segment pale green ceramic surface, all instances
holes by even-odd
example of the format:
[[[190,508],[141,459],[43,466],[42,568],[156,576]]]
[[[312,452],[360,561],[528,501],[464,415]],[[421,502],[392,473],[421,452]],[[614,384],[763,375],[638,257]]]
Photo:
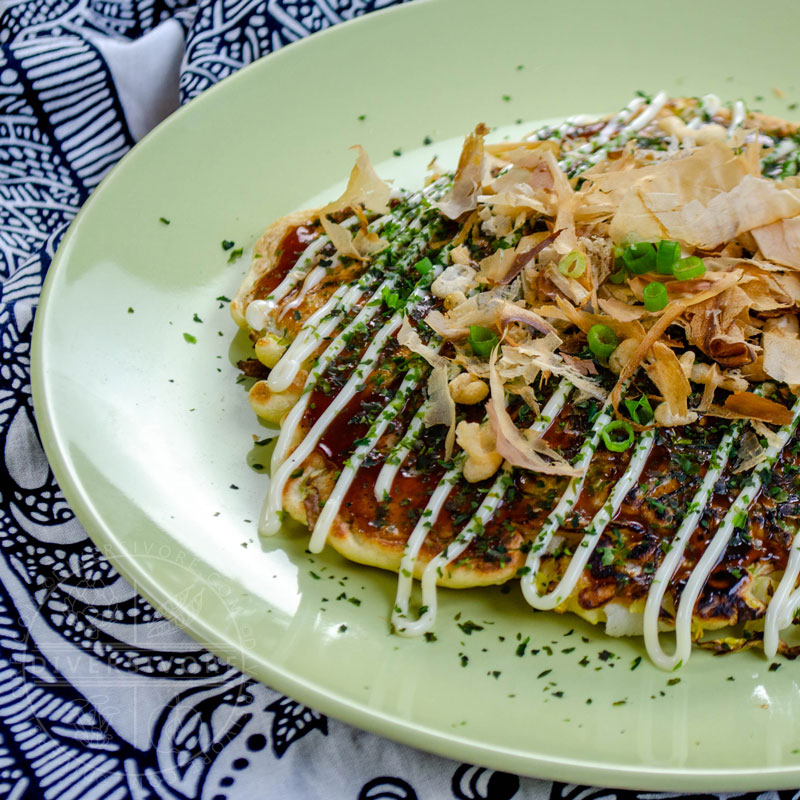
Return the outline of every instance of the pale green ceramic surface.
[[[439,0],[372,15],[294,45],[238,74],[176,114],[136,148],[91,197],[58,252],[36,321],[33,375],[37,416],[49,457],[68,499],[98,544],[145,595],[210,648],[267,683],[340,719],[422,748],[503,769],[562,780],[654,789],[728,790],[800,786],[800,666],[786,660],[774,673],[758,652],[717,659],[699,651],[674,685],[644,659],[634,672],[629,668],[644,649],[639,641],[614,641],[572,619],[533,613],[514,591],[443,592],[436,642],[399,639],[387,633],[395,580],[387,574],[344,563],[332,553],[309,559],[299,529],[259,543],[253,526],[268,478],[252,464],[268,463],[268,449],[251,444],[268,433],[251,415],[243,388],[236,384],[234,325],[215,297],[233,295],[246,264],[227,264],[221,239],[249,247],[269,220],[321,197],[331,198],[353,161],[348,145],[365,144],[383,174],[413,186],[433,153],[452,165],[458,138],[482,120],[494,125],[620,108],[637,89],[688,94],[711,92],[793,118],[787,104],[798,101],[797,2],[723,3],[471,2]],[[459,612],[484,628],[465,636],[453,618]],[[517,634],[532,641],[519,657]]]

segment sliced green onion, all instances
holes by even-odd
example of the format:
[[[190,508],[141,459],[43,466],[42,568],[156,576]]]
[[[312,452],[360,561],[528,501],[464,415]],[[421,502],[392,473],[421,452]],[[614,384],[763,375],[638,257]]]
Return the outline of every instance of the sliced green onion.
[[[667,240],[662,240],[657,244],[656,261],[656,269],[659,274],[668,275],[672,275],[675,264],[680,260],[680,246],[678,242]]]
[[[627,278],[628,274],[628,270],[623,264],[620,268],[609,276],[609,281],[615,284],[620,284],[624,282]]]
[[[601,435],[608,450],[614,452],[622,452],[628,449],[632,444],[634,440],[634,432],[632,426],[626,420],[614,420],[605,427]]]
[[[633,244],[626,248],[622,257],[625,264],[629,270],[635,274],[643,274],[652,270],[656,264],[656,252],[652,244],[648,242],[642,242]]]
[[[576,250],[563,257],[559,263],[558,268],[561,274],[569,278],[578,278],[582,276],[586,269],[586,259],[583,254]]]
[[[666,307],[668,300],[667,290],[664,284],[655,281],[648,284],[643,290],[644,302],[645,307],[648,311],[653,312],[659,311]]]
[[[468,342],[473,351],[476,356],[484,357],[488,357],[494,348],[498,343],[498,338],[494,332],[490,329],[482,326],[470,326],[470,333],[468,338]]]
[[[653,410],[646,395],[644,395],[637,401],[626,399],[625,404],[632,420],[636,423],[642,425],[647,425],[653,420],[654,416]]]
[[[608,358],[618,345],[619,343],[618,337],[612,329],[605,325],[599,324],[591,327],[587,335],[588,342],[590,349],[595,356],[604,359]]]
[[[706,270],[705,266],[702,260],[695,256],[690,256],[680,260],[674,267],[673,271],[673,275],[677,280],[682,281],[689,280],[703,276]]]
[[[415,268],[419,273],[421,275],[426,275],[433,269],[433,265],[429,258],[425,257],[419,261],[415,264]]]

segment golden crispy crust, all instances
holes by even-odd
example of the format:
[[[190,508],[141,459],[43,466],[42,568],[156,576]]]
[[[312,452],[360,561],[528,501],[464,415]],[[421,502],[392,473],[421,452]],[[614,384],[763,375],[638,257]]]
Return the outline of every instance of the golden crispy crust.
[[[333,524],[327,542],[344,557],[359,563],[398,573],[406,540],[362,523],[356,517],[346,520],[340,513]],[[309,459],[304,475],[287,481],[283,497],[283,508],[296,520],[305,525],[313,525],[320,510],[320,499],[328,496],[335,482],[332,469],[316,454]],[[465,564],[458,563],[450,564],[437,581],[438,585],[459,589],[501,584],[515,577],[524,559],[518,551],[505,564],[474,559]],[[414,577],[419,579],[427,564],[440,550],[430,545],[421,549],[414,571]]]

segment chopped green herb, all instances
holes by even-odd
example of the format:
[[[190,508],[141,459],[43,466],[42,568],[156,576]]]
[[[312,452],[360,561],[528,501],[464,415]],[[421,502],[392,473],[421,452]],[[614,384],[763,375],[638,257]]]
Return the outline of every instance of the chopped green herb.
[[[228,240],[224,240],[221,242],[221,246],[224,251],[228,251],[234,247],[235,243],[236,242]]]
[[[170,224],[170,220],[162,216],[159,219],[160,222],[165,225],[169,225]]]
[[[189,343],[195,344],[197,341],[196,337],[188,333],[184,332],[183,335],[184,340]]]
[[[462,623],[458,623],[458,627],[467,635],[471,635],[475,631],[479,631],[484,629],[484,626],[479,625],[475,623],[471,620],[468,620]]]
[[[243,248],[236,248],[230,252],[228,259],[228,263],[233,263],[242,256],[243,252]]]
[[[603,650],[598,653],[598,658],[602,661],[606,662],[610,659],[614,657],[614,654],[607,650]]]

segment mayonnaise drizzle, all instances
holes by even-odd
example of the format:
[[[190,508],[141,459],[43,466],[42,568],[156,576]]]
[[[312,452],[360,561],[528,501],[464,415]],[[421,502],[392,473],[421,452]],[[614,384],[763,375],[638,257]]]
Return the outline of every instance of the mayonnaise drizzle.
[[[401,634],[411,636],[418,635],[429,629],[428,617],[425,613],[416,621],[408,619],[408,611],[414,568],[420,549],[453,488],[460,480],[466,457],[462,450],[456,457],[451,468],[447,471],[434,490],[407,542],[398,572],[398,585],[394,610],[392,616],[392,622],[396,631]],[[435,607],[430,617],[431,621],[435,618]]]
[[[769,475],[782,450],[795,431],[800,415],[800,399],[793,405],[793,421],[780,429],[775,442],[767,448],[765,459],[750,475],[728,511],[710,543],[706,547],[701,558],[693,570],[682,593],[675,622],[676,649],[673,655],[662,661],[666,668],[676,669],[687,661],[691,653],[691,638],[692,618],[697,601],[712,571],[727,547],[733,532],[756,498],[762,486],[762,474]],[[781,617],[779,607],[769,620],[772,625]]]
[[[273,451],[271,469],[273,476],[285,458],[292,444],[296,430],[306,410],[310,397],[310,391],[335,358],[343,351],[352,334],[362,326],[367,324],[378,312],[381,306],[382,291],[392,286],[393,282],[387,279],[380,284],[377,290],[354,318],[329,345],[320,356],[317,364],[309,376],[300,399],[292,408],[284,421]]]
[[[317,349],[321,341],[338,327],[342,318],[364,295],[364,284],[360,282],[354,285],[345,284],[335,291],[325,304],[310,316],[268,376],[267,385],[272,392],[281,392],[288,388],[295,379],[301,367]]]
[[[732,119],[728,132],[732,133],[741,126],[745,119],[746,115],[746,110],[743,101],[738,100],[733,104]]]
[[[290,474],[310,455],[327,427],[344,407],[355,395],[362,380],[372,369],[372,365],[389,338],[402,325],[402,314],[395,314],[376,334],[350,378],[293,452],[287,457],[287,452],[292,443],[308,402],[300,400],[290,412],[285,421],[273,454],[271,482],[262,509],[259,522],[259,532],[264,535],[275,535],[280,529],[283,491]],[[310,374],[303,391],[305,397],[323,372],[346,343],[343,332],[323,351],[317,369]],[[403,257],[398,264],[400,270],[414,262],[431,235],[431,224],[426,224],[419,232],[418,236],[405,245]],[[423,277],[408,299],[408,310],[421,300],[428,285],[444,268],[438,264],[428,276]],[[373,309],[370,318],[380,309],[384,289],[393,287],[398,277],[396,273],[388,276],[366,305]],[[444,188],[441,181],[428,187],[427,194],[432,194]],[[288,354],[287,350],[272,372],[279,368]],[[413,223],[418,222],[428,209],[424,207]],[[352,331],[358,317],[347,327]],[[366,280],[366,273],[359,281]]]
[[[342,317],[348,313],[361,299],[366,288],[374,279],[377,270],[382,263],[380,254],[376,260],[354,285],[344,285],[337,289],[324,305],[307,319],[291,344],[271,371],[267,379],[267,384],[270,390],[276,392],[284,391],[292,384],[302,366],[319,347],[319,343],[331,334],[339,325]],[[421,218],[428,209],[418,205],[405,225],[410,231],[418,231],[421,226]],[[409,243],[402,241],[408,248],[404,257],[406,261],[409,253],[418,252],[424,242],[420,236],[418,241]],[[423,194],[416,194],[410,201],[421,200]]]
[[[377,501],[382,502],[390,491],[400,467],[410,452],[414,443],[419,437],[424,425],[424,421],[431,404],[426,400],[415,413],[407,430],[402,438],[389,453],[376,479],[374,493]]]
[[[762,483],[761,472],[766,471],[767,475],[796,428],[800,409],[800,399],[793,408],[794,417],[792,423],[780,429],[777,442],[767,448],[765,459],[750,476],[729,510],[711,542],[705,549],[703,555],[693,571],[682,594],[675,625],[677,647],[673,659],[677,658],[675,667],[688,658],[691,651],[691,625],[694,608],[711,572],[729,543],[730,538],[742,515],[745,515],[761,489]]]
[[[643,630],[645,643],[648,654],[655,664],[665,670],[671,670],[688,655],[678,653],[678,646],[673,656],[667,655],[661,647],[659,637],[659,618],[664,596],[671,580],[682,560],[687,541],[696,528],[714,491],[714,487],[726,467],[735,443],[738,439],[743,427],[743,422],[735,422],[722,438],[713,455],[701,485],[688,506],[687,513],[670,543],[670,548],[654,575],[648,592],[643,620]]]
[[[795,586],[800,568],[800,554],[798,550],[800,542],[795,531],[792,541],[792,547],[785,572],[767,609],[764,631],[764,649],[768,657],[773,657],[778,651],[780,631],[791,625],[800,595]],[[794,434],[800,418],[800,398],[793,405],[793,421],[779,430],[776,442],[767,449],[766,458],[762,465],[758,466],[750,479],[755,485],[750,496],[753,500],[761,485],[761,475],[770,472],[782,450]],[[747,484],[738,497],[750,491]]]
[[[372,368],[373,363],[385,345],[389,337],[397,331],[402,323],[402,316],[396,313],[378,332],[347,382],[312,427],[297,447],[280,466],[271,479],[260,523],[259,531],[267,535],[274,535],[280,530],[283,489],[291,473],[300,466],[313,451],[328,426],[358,392],[358,388]]]
[[[418,386],[420,375],[418,371],[412,370],[406,375],[391,402],[379,413],[376,421],[371,426],[362,444],[358,445],[345,464],[335,485],[313,529],[308,548],[311,552],[318,553],[323,548],[333,522],[340,510],[343,500],[364,460],[376,445],[388,426],[402,410],[407,400]]]
[[[270,313],[287,294],[296,286],[299,281],[307,276],[310,266],[317,258],[322,250],[330,241],[328,235],[322,234],[309,244],[297,260],[295,264],[279,284],[266,298],[253,300],[249,303],[245,311],[245,318],[249,326],[255,331],[264,331],[270,318]],[[346,219],[341,225],[348,228],[353,227],[358,221],[358,217],[354,215]],[[376,229],[387,221],[391,215],[387,215],[376,220],[371,225]]]
[[[800,604],[800,589],[795,589],[800,569],[800,538],[794,531],[791,550],[784,574],[778,586],[768,607],[764,627],[764,648],[766,656],[771,659],[777,654],[780,640],[780,631],[786,628],[792,624],[795,612]]]
[[[536,586],[536,575],[533,569],[529,575],[523,576],[523,593],[527,601],[534,607],[540,610],[552,610],[562,603],[573,591],[599,541],[601,535],[618,510],[630,490],[637,482],[652,450],[655,437],[655,432],[651,429],[643,432],[639,438],[627,469],[615,486],[610,497],[593,518],[581,541],[581,545],[573,556],[563,576],[551,591],[543,595],[538,594]]]
[[[539,597],[535,581],[540,565],[542,552],[546,551],[556,531],[575,504],[585,481],[587,467],[598,445],[601,434],[613,417],[613,409],[608,402],[598,415],[573,464],[578,469],[583,470],[582,475],[571,478],[565,491],[554,508],[548,516],[536,537],[526,560],[527,571],[521,578],[521,587],[526,600],[535,607]]]
[[[430,629],[435,621],[437,605],[436,584],[444,568],[465,551],[476,535],[481,533],[499,507],[512,481],[512,471],[504,469],[495,481],[476,512],[465,527],[445,549],[434,557],[426,566],[421,577],[423,611],[417,620],[408,620],[408,609],[415,565],[423,542],[439,514],[454,485],[460,479],[465,459],[462,452],[454,464],[437,486],[409,539],[399,568],[398,585],[392,622],[398,633],[409,636],[418,635]],[[573,385],[564,379],[558,385],[539,416],[529,429],[537,435],[544,434],[564,405]]]
[[[659,92],[649,103],[645,98],[639,97],[634,98],[623,111],[611,118],[602,130],[583,144],[565,154],[558,165],[563,169],[568,169],[581,160],[585,161],[585,166],[597,163],[605,158],[608,150],[614,147],[619,147],[654,120],[668,100],[666,92]],[[564,135],[569,126],[567,122],[559,128],[560,135]]]
[[[328,269],[321,266],[317,266],[308,273],[297,296],[283,306],[281,310],[281,318],[285,316],[288,312],[300,306],[309,292],[320,283],[323,278],[328,274]],[[336,263],[332,263],[330,269],[335,269]]]

